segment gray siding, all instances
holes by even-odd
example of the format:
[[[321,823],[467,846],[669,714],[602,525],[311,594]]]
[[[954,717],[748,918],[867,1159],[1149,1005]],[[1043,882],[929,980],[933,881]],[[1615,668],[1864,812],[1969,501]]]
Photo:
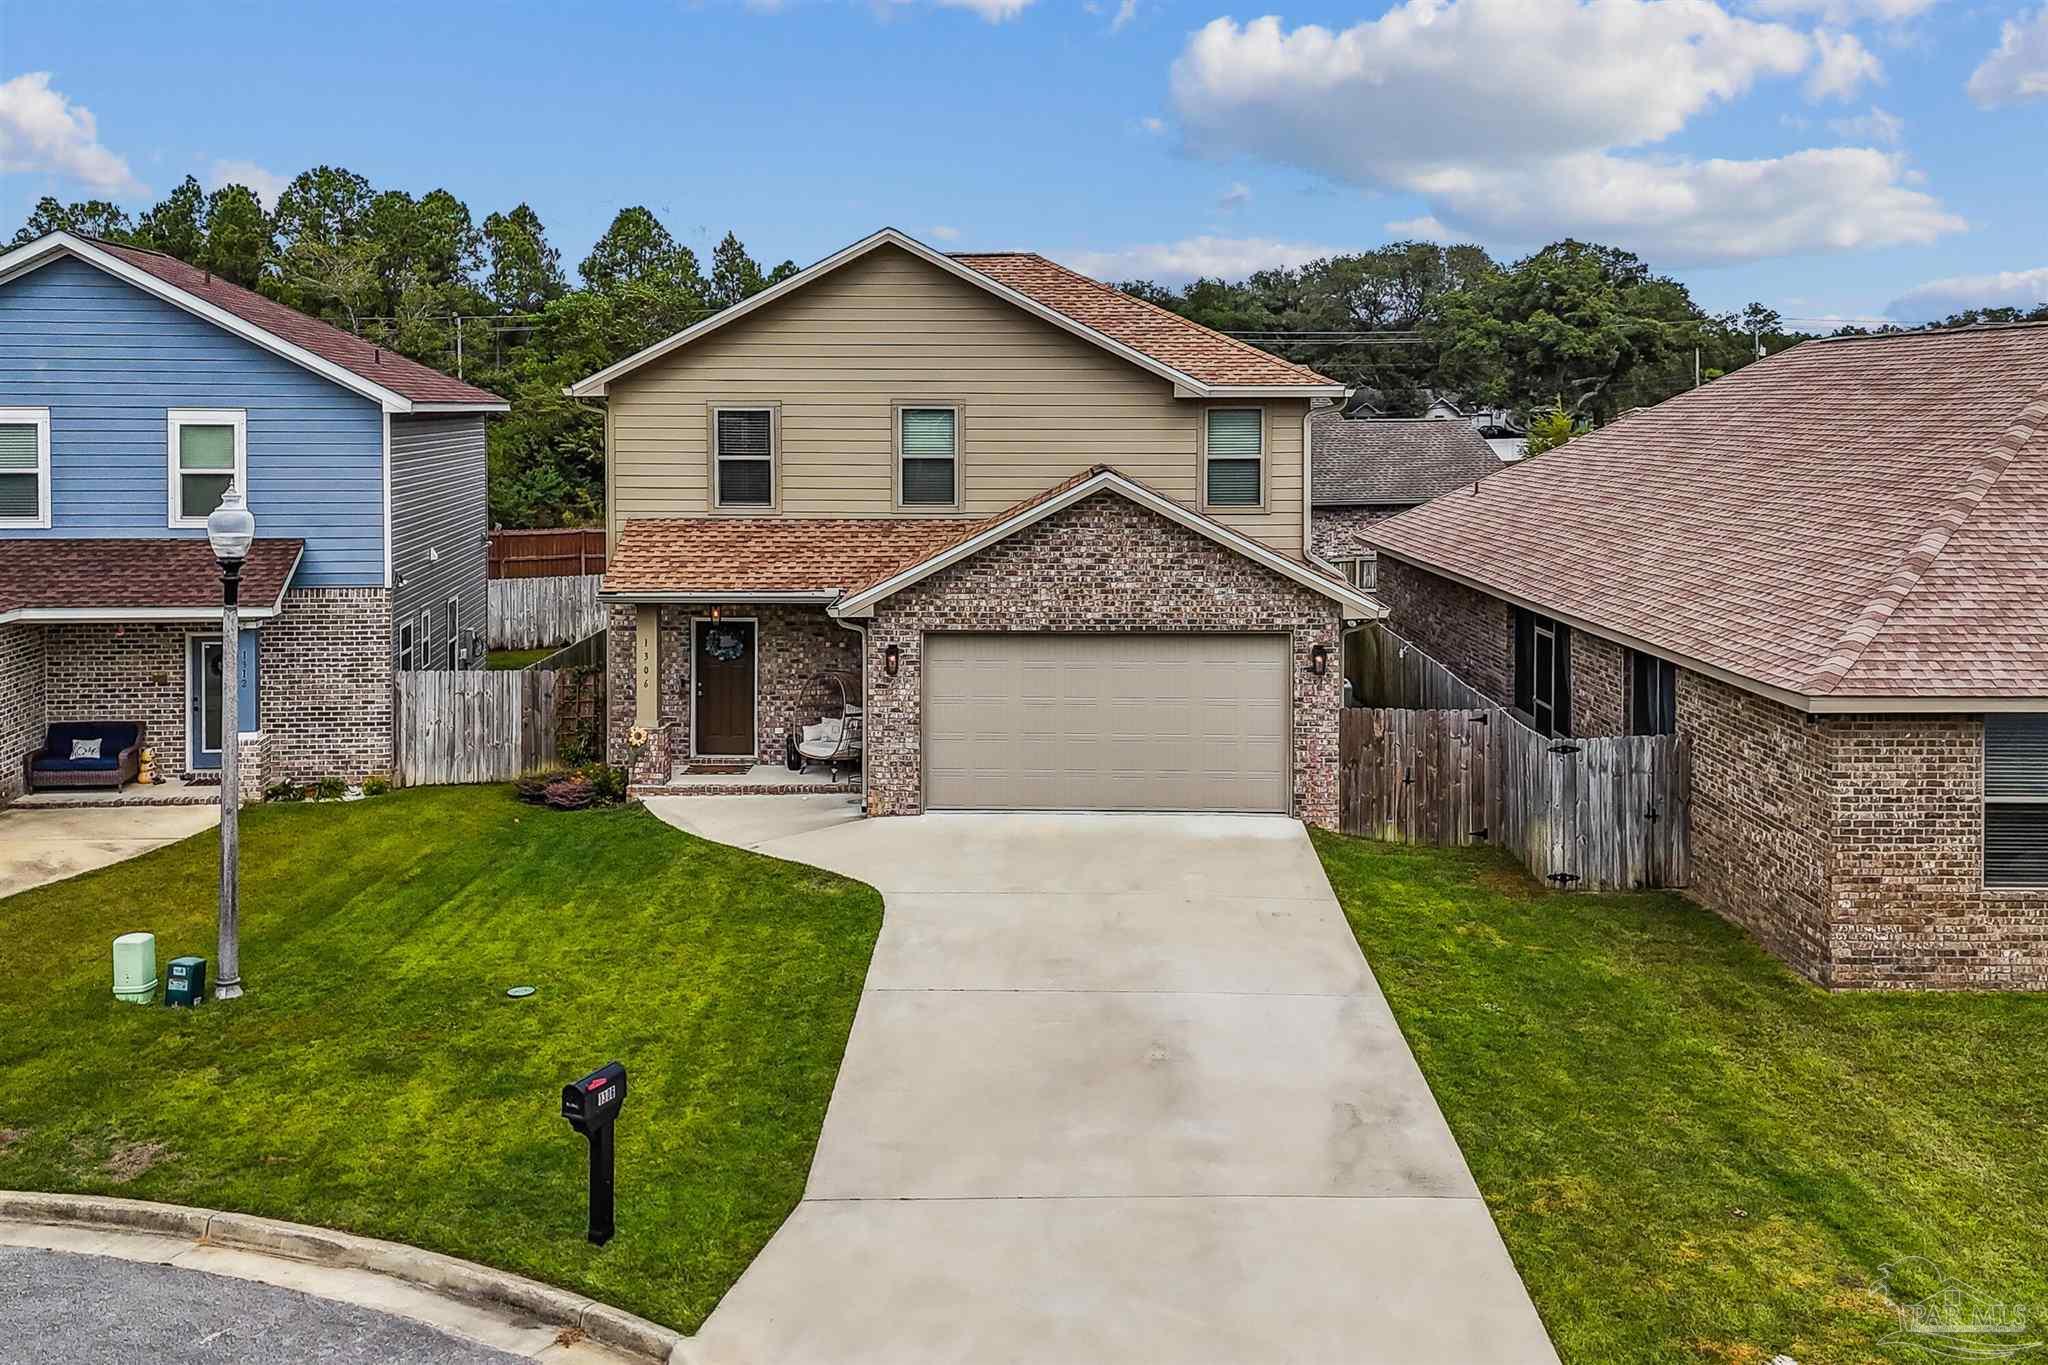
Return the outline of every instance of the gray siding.
[[[174,408],[241,409],[247,414],[248,503],[264,536],[304,538],[307,548],[293,586],[381,586],[384,579],[382,429],[379,405],[80,261],[63,258],[0,286],[0,406],[47,407],[51,415],[52,523],[48,529],[6,529],[4,537],[204,537],[204,529],[169,527],[168,412]]]
[[[392,649],[396,662],[399,634],[405,623],[415,624],[415,649],[428,649],[426,667],[446,667],[449,598],[458,598],[462,649],[467,653],[473,635],[480,649],[486,632],[488,507],[485,427],[483,415],[430,417],[393,416],[391,424],[394,605]],[[421,610],[429,612],[430,626],[422,642],[417,621]]]

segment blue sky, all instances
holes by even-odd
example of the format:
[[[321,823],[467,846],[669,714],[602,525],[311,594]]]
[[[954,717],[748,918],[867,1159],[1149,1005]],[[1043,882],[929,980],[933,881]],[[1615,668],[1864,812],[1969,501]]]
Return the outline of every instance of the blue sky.
[[[1627,246],[1689,283],[1710,309],[1761,299],[1791,317],[1927,317],[1970,303],[2048,300],[2048,7],[1902,0],[1421,0],[1391,6],[1316,0],[1267,12],[1210,0],[797,0],[592,6],[39,4],[0,0],[0,216],[11,230],[40,194],[109,196],[139,211],[186,173],[261,182],[325,161],[417,193],[445,185],[478,213],[530,201],[572,266],[618,208],[643,201],[701,251],[732,227],[760,258],[811,261],[885,223],[951,249],[1032,248],[1111,278],[1242,271],[1417,234],[1478,241],[1506,258],[1568,233]]]

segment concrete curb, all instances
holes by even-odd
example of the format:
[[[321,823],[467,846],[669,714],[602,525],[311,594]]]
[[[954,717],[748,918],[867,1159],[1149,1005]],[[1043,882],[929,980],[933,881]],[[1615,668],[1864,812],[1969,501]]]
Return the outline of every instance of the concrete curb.
[[[322,1228],[248,1215],[112,1197],[0,1190],[0,1222],[105,1228],[186,1238],[200,1245],[215,1246],[337,1268],[371,1271],[453,1296],[507,1306],[553,1326],[578,1329],[590,1339],[608,1347],[662,1362],[683,1360],[683,1335],[580,1294],[460,1259],[400,1244]]]

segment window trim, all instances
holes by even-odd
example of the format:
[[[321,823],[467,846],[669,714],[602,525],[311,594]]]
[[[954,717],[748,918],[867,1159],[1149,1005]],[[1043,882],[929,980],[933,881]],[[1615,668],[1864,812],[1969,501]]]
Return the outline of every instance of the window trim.
[[[964,499],[965,445],[964,404],[954,400],[900,400],[892,402],[891,425],[892,467],[892,503],[894,512],[910,514],[954,515],[961,511]],[[903,465],[906,457],[903,448],[903,421],[905,412],[913,410],[946,410],[953,414],[954,427],[953,468],[953,500],[948,503],[907,503],[904,499]]]
[[[0,424],[14,425],[19,424],[34,425],[37,429],[38,457],[36,476],[38,480],[38,512],[31,518],[0,518],[0,529],[48,529],[52,526],[51,451],[51,427],[50,410],[46,407],[0,407]],[[10,471],[18,475],[22,471]]]
[[[707,491],[707,507],[715,514],[744,516],[770,514],[780,510],[781,480],[781,403],[773,401],[718,401],[707,405],[707,475],[709,483]],[[725,504],[720,499],[719,466],[722,458],[718,446],[718,416],[722,411],[766,412],[769,416],[769,499],[764,503]],[[733,456],[734,460],[753,460],[759,457]]]
[[[181,515],[181,478],[185,472],[180,465],[179,432],[183,426],[231,426],[234,433],[234,467],[232,473],[232,486],[240,491],[246,501],[249,497],[247,478],[247,410],[242,409],[171,408],[167,414],[167,525],[172,529],[205,527],[207,518]]]
[[[449,630],[444,649],[446,668],[450,671],[457,671],[462,667],[461,646],[461,617],[460,596],[451,594],[446,603]]]
[[[1266,405],[1224,402],[1205,406],[1200,424],[1198,474],[1198,505],[1201,511],[1225,514],[1254,514],[1268,511],[1270,494],[1270,420]],[[1227,411],[1251,411],[1259,414],[1259,496],[1255,503],[1211,503],[1209,496],[1209,439],[1211,414]]]

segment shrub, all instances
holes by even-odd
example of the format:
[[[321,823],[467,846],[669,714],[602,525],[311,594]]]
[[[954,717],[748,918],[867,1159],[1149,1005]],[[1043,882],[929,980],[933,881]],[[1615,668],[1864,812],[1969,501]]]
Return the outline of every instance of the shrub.
[[[347,787],[345,782],[339,775],[329,774],[321,777],[318,781],[315,800],[340,800],[346,793]]]
[[[264,802],[295,802],[304,800],[305,792],[302,787],[287,780],[268,785],[263,792]]]
[[[371,774],[366,776],[362,785],[363,794],[368,798],[385,794],[390,790],[390,783],[388,778],[381,774]]]
[[[625,769],[601,763],[590,763],[579,769],[577,775],[591,785],[594,802],[608,806],[618,804],[625,800],[628,782]]]
[[[550,771],[544,773],[523,775],[515,780],[515,789],[518,799],[529,804],[543,804],[547,787],[572,775],[561,771]]]
[[[578,810],[588,808],[593,802],[592,784],[581,776],[563,776],[548,784],[545,790],[545,803],[552,808],[563,810]]]

